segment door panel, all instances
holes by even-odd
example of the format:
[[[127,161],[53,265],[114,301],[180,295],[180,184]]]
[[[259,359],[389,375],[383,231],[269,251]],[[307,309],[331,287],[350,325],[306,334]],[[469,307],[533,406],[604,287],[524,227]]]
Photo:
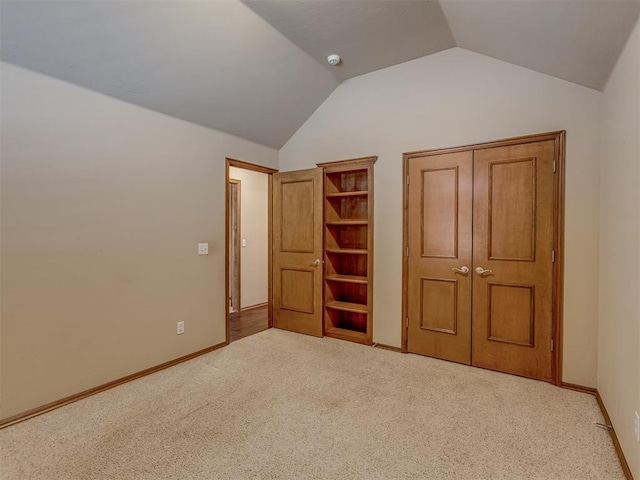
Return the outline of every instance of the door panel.
[[[281,299],[280,305],[282,309],[307,313],[314,314],[314,272],[311,268],[303,269],[282,268],[281,270],[281,281],[280,285]]]
[[[457,316],[456,312],[457,298],[457,284],[456,280],[428,278],[421,278],[420,328],[424,330],[447,333],[455,335],[457,332]]]
[[[314,192],[314,178],[284,181],[281,173],[280,182],[281,202],[280,206],[281,232],[281,241],[280,248],[281,252],[314,253],[314,223],[317,219],[315,214],[321,212],[314,212]]]
[[[408,351],[463,363],[470,364],[471,318],[471,273],[455,273],[454,268],[471,267],[472,241],[472,152],[460,152],[412,159],[409,165],[409,208],[408,237],[409,252],[408,267]]]
[[[317,168],[302,171],[275,173],[273,177],[273,304],[274,327],[322,337],[322,265],[314,260],[322,258],[322,170]]]
[[[422,170],[421,197],[422,217],[421,232],[422,236],[421,247],[422,256],[430,257],[457,258],[458,232],[457,210],[458,198],[458,167],[451,168]]]
[[[528,285],[512,285],[489,282],[488,287],[489,291],[488,298],[488,340],[518,345],[534,346],[534,297],[534,286]]]
[[[497,260],[511,260],[534,261],[535,255],[535,219],[536,197],[536,158],[531,158],[510,161],[490,163],[488,192],[489,198],[489,231],[489,258]]]
[[[554,140],[474,151],[473,272],[473,316],[472,365],[544,380],[551,381],[552,298],[553,200],[553,164],[555,152]],[[485,269],[485,273],[477,273],[476,268]]]

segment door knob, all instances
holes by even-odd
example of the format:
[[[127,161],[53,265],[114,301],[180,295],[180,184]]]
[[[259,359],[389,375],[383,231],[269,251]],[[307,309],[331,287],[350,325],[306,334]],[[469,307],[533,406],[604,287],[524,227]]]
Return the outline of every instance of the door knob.
[[[308,265],[311,265],[309,266],[317,267],[321,264],[321,260],[320,259],[316,259]]]
[[[475,270],[478,275],[492,274],[493,273],[492,270],[486,269],[488,270],[486,270],[481,267],[477,267]]]
[[[461,267],[463,268],[452,268],[452,271],[456,273],[465,274],[465,275],[469,272],[469,268],[466,266]]]

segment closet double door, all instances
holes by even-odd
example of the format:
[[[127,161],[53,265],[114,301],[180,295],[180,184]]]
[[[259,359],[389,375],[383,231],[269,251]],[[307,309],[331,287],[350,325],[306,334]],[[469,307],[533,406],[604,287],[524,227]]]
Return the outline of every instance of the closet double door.
[[[547,381],[552,379],[554,227],[554,174],[557,147],[554,139],[520,144],[413,157],[408,160],[408,200],[407,223],[408,249],[407,276],[407,351]]]

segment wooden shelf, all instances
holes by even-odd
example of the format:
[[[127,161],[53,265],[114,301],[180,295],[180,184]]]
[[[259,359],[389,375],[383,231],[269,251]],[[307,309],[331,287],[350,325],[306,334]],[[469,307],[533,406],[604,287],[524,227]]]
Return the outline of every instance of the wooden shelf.
[[[324,334],[329,337],[344,340],[350,341],[367,345],[371,343],[367,340],[367,334],[347,329],[336,327],[325,330]]]
[[[350,312],[364,314],[368,314],[368,308],[366,304],[360,304],[348,302],[336,301],[333,301],[326,303],[325,307],[333,309]]]
[[[335,274],[333,275],[329,275],[324,278],[328,281],[341,282],[359,284],[368,284],[368,279],[366,276],[348,275]]]
[[[325,222],[326,225],[337,226],[364,226],[368,225],[368,221],[366,220],[338,220],[336,221],[329,221]]]
[[[361,191],[343,192],[327,193],[325,196],[328,198],[336,198],[351,197],[355,197],[368,196],[368,191],[364,190]]]
[[[368,255],[368,250],[364,249],[327,249],[326,251],[327,253],[338,254],[347,254],[364,255]]]

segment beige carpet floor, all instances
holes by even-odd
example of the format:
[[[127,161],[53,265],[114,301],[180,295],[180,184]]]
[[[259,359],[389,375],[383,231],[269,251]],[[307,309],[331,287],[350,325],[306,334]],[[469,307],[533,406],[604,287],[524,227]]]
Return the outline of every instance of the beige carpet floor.
[[[308,479],[624,479],[608,433],[594,425],[603,420],[593,397],[540,382],[413,355],[405,355],[328,338],[320,339],[272,329],[238,341],[225,348],[0,431],[0,472],[2,480],[53,479]]]

